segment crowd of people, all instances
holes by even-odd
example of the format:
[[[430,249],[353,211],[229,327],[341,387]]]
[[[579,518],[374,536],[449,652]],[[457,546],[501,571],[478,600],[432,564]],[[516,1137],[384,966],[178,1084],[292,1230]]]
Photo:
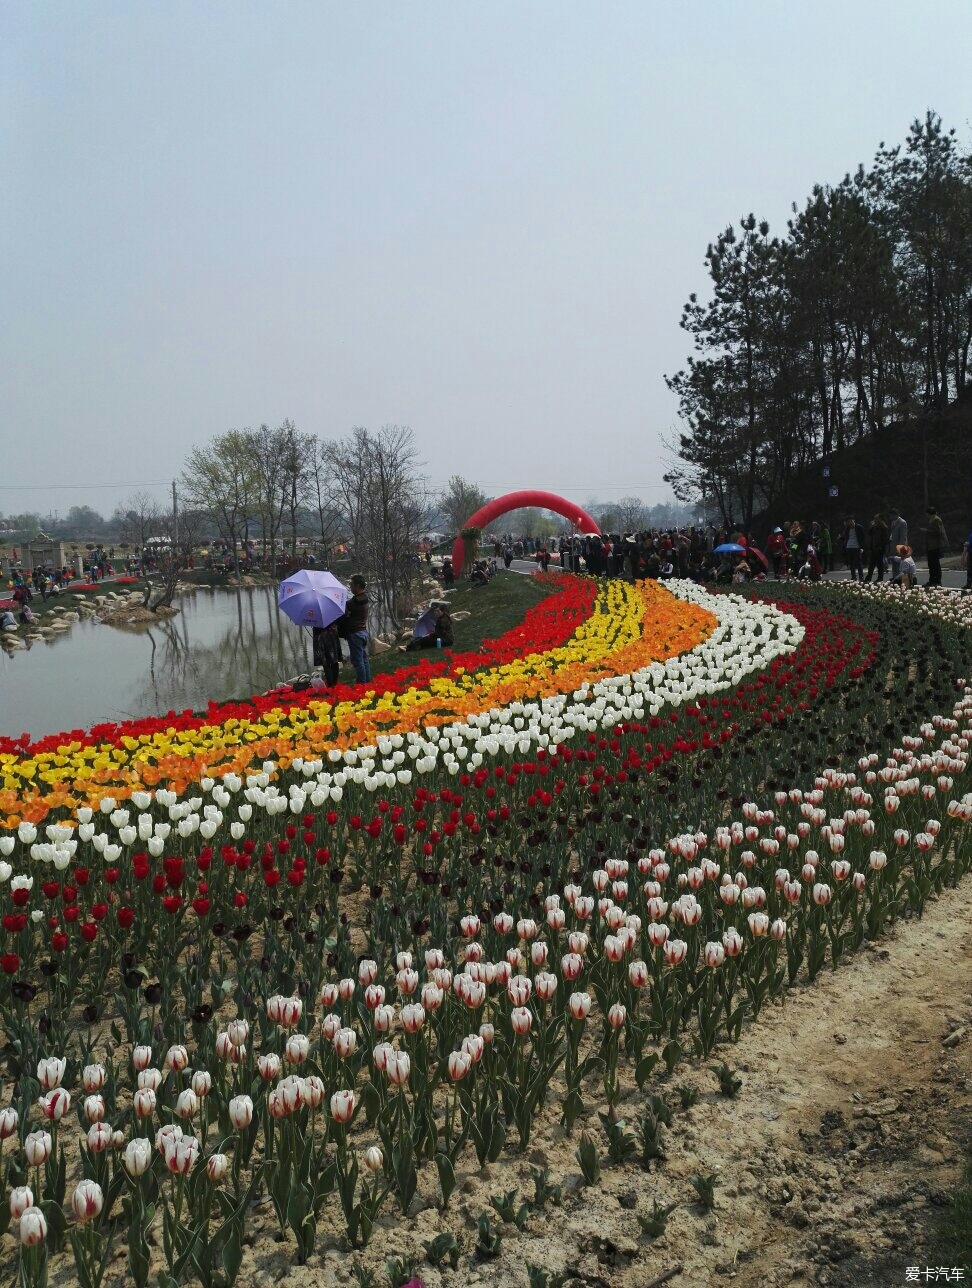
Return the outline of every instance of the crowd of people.
[[[720,582],[739,582],[768,577],[816,580],[834,570],[838,557],[849,570],[852,578],[864,582],[889,580],[906,588],[920,584],[906,520],[895,506],[874,515],[866,526],[853,514],[843,518],[835,535],[826,521],[788,521],[774,527],[761,543],[739,530],[693,527],[625,534],[613,533],[544,539],[503,537],[494,541],[494,552],[509,567],[514,559],[533,558],[544,571],[556,552],[565,571],[585,571],[597,576],[666,579],[673,577]],[[942,585],[942,556],[949,550],[949,541],[940,514],[930,505],[922,530],[928,563],[928,586]],[[967,589],[972,589],[972,531],[963,546]]]
[[[909,538],[908,522],[893,505],[885,512],[874,513],[866,527],[852,514],[844,519],[838,541],[838,549],[853,579],[866,583],[883,581],[886,574],[893,583],[909,587],[917,584],[917,571]],[[949,548],[949,541],[943,522],[934,505],[929,505],[926,512],[926,523],[922,527],[928,567],[927,587],[942,586],[942,556]],[[966,589],[972,588],[968,555],[972,536],[971,532],[963,548],[966,570]],[[824,562],[824,571],[830,570],[832,563]]]
[[[58,594],[78,577],[75,565],[58,568],[52,567],[48,568],[38,567],[26,572],[21,568],[14,568],[8,576],[14,591],[13,598],[18,602],[28,602],[36,593],[46,600],[51,594]]]
[[[586,571],[598,576],[644,578],[688,577],[692,575],[693,561],[700,564],[706,550],[705,538],[694,529],[673,529],[668,531],[650,531],[628,534],[587,535],[546,539],[504,538],[494,543],[494,553],[509,568],[514,559],[532,558],[543,572],[549,568],[552,555],[557,554],[564,571]]]
[[[547,571],[553,554],[559,557],[560,566],[566,571],[584,571],[596,576],[642,578],[666,580],[674,577],[701,580],[731,580],[739,560],[728,563],[716,550],[729,539],[724,534],[692,527],[687,529],[653,530],[628,534],[612,533],[536,540],[504,539],[496,543],[495,549],[508,569],[515,558],[532,557],[541,570]],[[756,564],[756,571],[764,571],[760,564]]]

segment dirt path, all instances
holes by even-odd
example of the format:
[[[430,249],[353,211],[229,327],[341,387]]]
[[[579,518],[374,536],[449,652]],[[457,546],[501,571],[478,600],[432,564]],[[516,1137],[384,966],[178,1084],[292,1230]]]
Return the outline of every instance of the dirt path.
[[[860,954],[847,967],[789,996],[784,1007],[761,1019],[728,1058],[748,1071],[736,1105],[710,1106],[712,1120],[701,1137],[709,1145],[722,1138],[721,1240],[735,1255],[736,1284],[816,1283],[837,1285],[904,1284],[906,1265],[927,1264],[923,1254],[934,1211],[958,1179],[969,1140],[971,1096],[966,1081],[972,1071],[972,1037],[964,1030],[972,1017],[972,942],[967,889],[947,892],[921,919],[902,923],[894,937]],[[705,1258],[708,1277],[695,1282],[728,1282],[727,1258]],[[735,1151],[741,1165],[737,1180],[731,1177],[731,1155]]]
[[[673,1078],[704,1090],[698,1105],[674,1119],[667,1162],[652,1176],[629,1169],[605,1169],[602,1200],[584,1191],[558,1233],[560,1258],[547,1263],[578,1269],[586,1282],[640,1288],[678,1264],[683,1269],[668,1282],[678,1285],[770,1285],[815,1283],[861,1287],[905,1284],[905,1267],[928,1263],[924,1251],[936,1211],[960,1175],[970,1132],[972,1053],[972,1018],[972,936],[966,888],[948,892],[928,909],[923,919],[904,922],[890,939],[859,954],[841,969],[789,994],[784,1005],[764,1013],[736,1047],[720,1049],[718,1060]],[[639,1228],[622,1206],[634,1192],[639,1210],[692,1198],[691,1176],[717,1172],[716,1206],[708,1216],[692,1205],[675,1210],[661,1239],[631,1247]],[[718,1094],[711,1066],[726,1059],[744,1082],[734,1101]],[[943,1039],[956,1032],[955,1046],[943,1047]]]

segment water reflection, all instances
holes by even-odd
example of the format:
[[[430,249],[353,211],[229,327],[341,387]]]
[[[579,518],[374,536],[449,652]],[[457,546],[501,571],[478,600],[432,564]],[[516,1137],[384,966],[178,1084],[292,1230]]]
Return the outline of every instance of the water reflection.
[[[309,668],[311,656],[310,632],[297,627],[280,613],[273,588],[200,591],[179,600],[180,614],[139,631],[123,630],[81,621],[69,632],[10,655],[0,654],[0,733],[17,735],[26,730],[34,737],[111,720],[203,708],[208,701],[248,696]]]

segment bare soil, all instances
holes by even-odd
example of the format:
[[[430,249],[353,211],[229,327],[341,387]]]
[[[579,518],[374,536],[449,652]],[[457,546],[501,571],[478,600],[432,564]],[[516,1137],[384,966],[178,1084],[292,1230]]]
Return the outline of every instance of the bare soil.
[[[595,1188],[583,1187],[573,1148],[557,1125],[542,1129],[527,1156],[511,1155],[480,1173],[471,1154],[447,1213],[435,1208],[434,1168],[423,1171],[419,1199],[407,1220],[386,1210],[366,1251],[350,1255],[323,1221],[317,1251],[306,1268],[292,1265],[292,1245],[275,1242],[272,1212],[264,1207],[239,1280],[246,1285],[353,1283],[352,1259],[372,1269],[385,1288],[384,1257],[410,1255],[427,1286],[527,1285],[527,1262],[569,1273],[569,1288],[646,1288],[671,1271],[672,1285],[745,1285],[820,1284],[861,1288],[905,1283],[905,1267],[929,1263],[936,1215],[960,1178],[969,1143],[972,1063],[972,943],[967,888],[951,891],[929,906],[923,919],[907,920],[886,940],[865,949],[837,971],[793,991],[707,1064],[685,1063],[657,1085],[675,1109],[674,1125],[666,1133],[667,1159],[648,1174],[635,1165],[609,1166],[604,1158],[605,1139],[593,1111],[587,1126],[602,1150],[602,1180]],[[530,1164],[547,1167],[564,1190],[563,1203],[532,1215],[523,1233],[500,1223],[488,1200],[514,1187],[531,1196]],[[458,1270],[437,1271],[423,1261],[422,1243],[447,1229],[464,1247]],[[474,1258],[475,1218],[486,1210],[505,1235],[500,1256],[485,1263]],[[678,1204],[662,1237],[649,1241],[640,1231],[636,1213],[649,1213],[653,1203]],[[706,1213],[694,1202],[693,1175],[717,1174],[715,1209]],[[713,1067],[726,1059],[743,1081],[734,1099],[721,1096]],[[700,1091],[698,1104],[682,1112],[676,1087],[688,1083]],[[644,1097],[632,1088],[620,1111],[634,1122]]]

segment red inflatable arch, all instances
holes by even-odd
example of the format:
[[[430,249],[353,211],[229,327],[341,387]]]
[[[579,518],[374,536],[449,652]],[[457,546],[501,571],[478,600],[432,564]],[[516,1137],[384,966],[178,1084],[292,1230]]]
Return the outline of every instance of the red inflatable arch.
[[[473,514],[464,524],[464,528],[476,527],[485,530],[493,520],[513,510],[531,507],[551,510],[567,519],[583,533],[600,534],[599,526],[583,509],[556,494],[540,490],[521,490],[491,500]],[[452,560],[453,568],[457,576],[461,573],[464,560],[464,550],[461,536],[457,536],[453,548]]]

